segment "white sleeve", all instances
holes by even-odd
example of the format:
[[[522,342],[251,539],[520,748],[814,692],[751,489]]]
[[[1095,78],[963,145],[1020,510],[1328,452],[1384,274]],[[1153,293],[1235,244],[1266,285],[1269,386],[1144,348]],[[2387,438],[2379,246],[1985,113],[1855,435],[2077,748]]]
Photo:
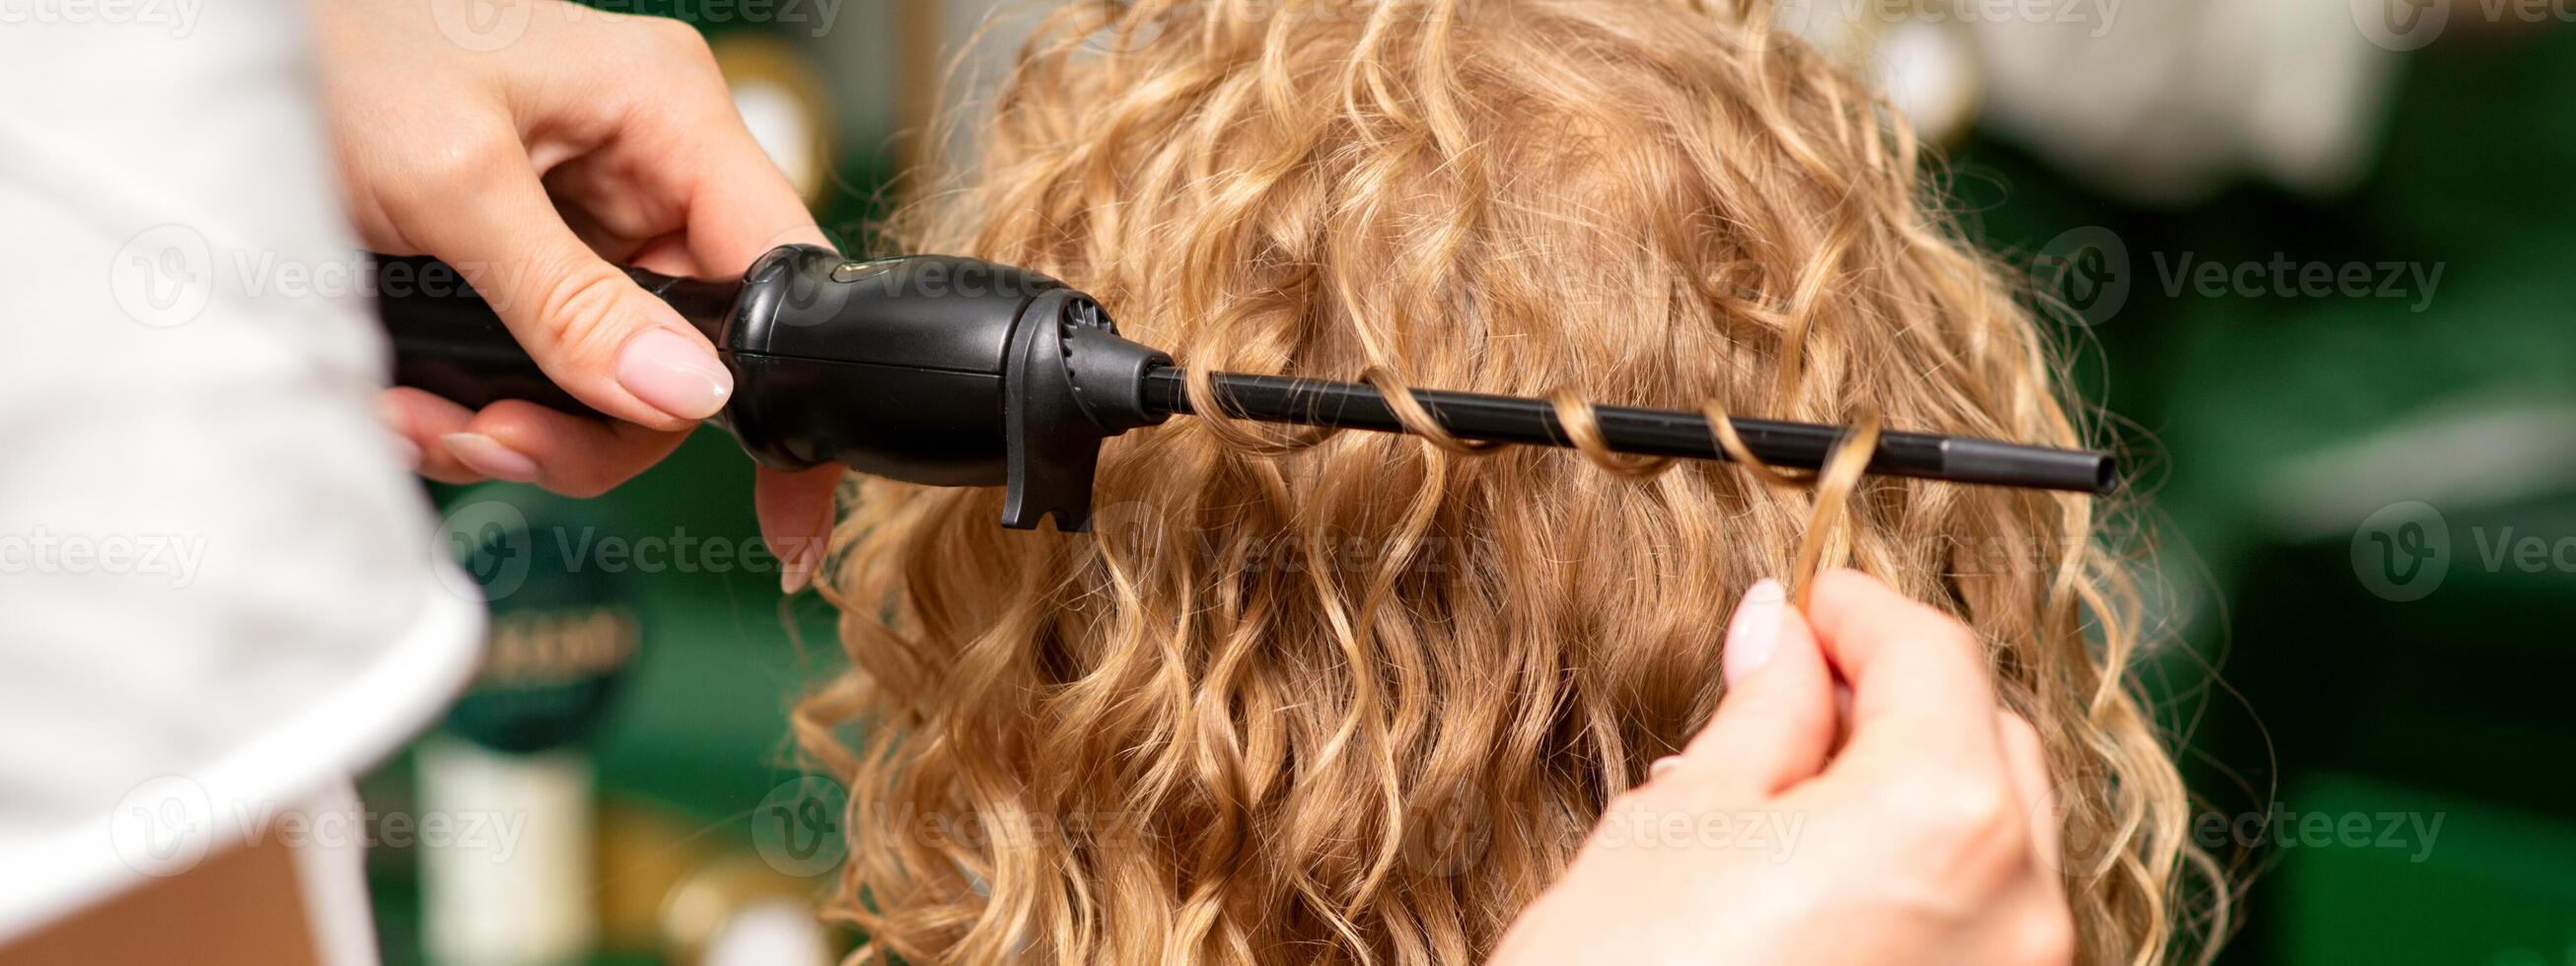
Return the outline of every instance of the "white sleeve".
[[[0,941],[146,876],[176,873],[223,843],[270,832],[265,822],[391,750],[434,717],[469,674],[481,636],[481,604],[432,540],[435,521],[373,414],[387,362],[354,277],[357,263],[320,132],[301,2],[25,0],[0,27],[0,870]]]

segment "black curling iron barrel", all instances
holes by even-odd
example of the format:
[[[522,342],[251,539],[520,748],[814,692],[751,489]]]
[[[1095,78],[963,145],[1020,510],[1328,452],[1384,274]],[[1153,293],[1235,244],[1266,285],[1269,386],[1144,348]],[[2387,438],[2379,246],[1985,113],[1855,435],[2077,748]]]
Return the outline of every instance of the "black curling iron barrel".
[[[1094,299],[1041,274],[973,259],[932,255],[854,262],[822,247],[788,245],[767,253],[737,282],[712,282],[629,271],[640,285],[667,301],[711,339],[735,378],[735,394],[716,420],[765,466],[795,470],[835,461],[862,472],[928,485],[1007,487],[1003,525],[1031,529],[1049,513],[1065,531],[1087,528],[1098,450],[1105,439],[1196,410],[1169,355],[1123,338]],[[395,380],[477,408],[501,399],[521,399],[572,412],[592,412],[549,381],[472,288],[470,275],[426,257],[375,260],[381,315],[394,346]],[[2105,453],[1906,432],[1886,432],[1865,467],[1871,473],[1968,483],[2106,494],[2118,487],[2117,464]],[[1216,401],[1225,415],[1258,421],[1393,432],[1405,429],[1380,391],[1362,383],[1213,372]],[[1463,440],[1570,447],[1552,406],[1538,399],[1415,389],[1415,397],[1439,425]],[[1603,405],[1596,410],[1602,438],[1611,450],[1651,456],[1726,459],[1703,415]],[[1819,468],[1846,431],[1840,427],[1739,417],[1733,423],[1748,452],[1777,467]]]

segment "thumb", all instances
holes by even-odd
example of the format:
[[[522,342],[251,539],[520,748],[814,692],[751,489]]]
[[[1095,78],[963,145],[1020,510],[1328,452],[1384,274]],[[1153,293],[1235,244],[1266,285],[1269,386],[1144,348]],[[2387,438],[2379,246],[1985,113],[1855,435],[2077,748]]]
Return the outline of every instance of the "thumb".
[[[532,167],[523,162],[489,169],[488,186],[447,216],[426,220],[418,234],[425,250],[456,267],[486,300],[547,375],[581,402],[609,416],[658,430],[678,430],[720,411],[733,389],[733,379],[707,339],[670,307],[592,251],[559,217]]]
[[[1789,603],[1785,587],[1767,578],[1749,589],[1731,617],[1722,662],[1728,689],[1710,723],[1691,741],[1675,771],[1697,770],[1725,786],[1771,795],[1820,773],[1832,745],[1838,723],[1831,676],[1807,621]]]

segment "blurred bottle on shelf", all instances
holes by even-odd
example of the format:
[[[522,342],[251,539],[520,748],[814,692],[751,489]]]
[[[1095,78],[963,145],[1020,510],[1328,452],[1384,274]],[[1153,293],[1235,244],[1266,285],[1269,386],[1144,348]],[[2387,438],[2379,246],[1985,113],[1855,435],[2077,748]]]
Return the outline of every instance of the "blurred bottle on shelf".
[[[500,484],[467,489],[451,502],[443,530],[466,573],[491,609],[489,641],[474,683],[436,733],[419,744],[415,754],[424,951],[439,966],[545,966],[587,960],[596,945],[594,850],[595,779],[583,740],[595,730],[638,651],[640,632],[621,572],[570,550],[609,532],[586,505],[525,487]]]

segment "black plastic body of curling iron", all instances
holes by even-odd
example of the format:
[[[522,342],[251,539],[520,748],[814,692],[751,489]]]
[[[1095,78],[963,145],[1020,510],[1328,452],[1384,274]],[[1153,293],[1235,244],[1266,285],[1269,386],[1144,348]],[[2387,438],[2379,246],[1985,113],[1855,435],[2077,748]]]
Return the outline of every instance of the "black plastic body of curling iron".
[[[792,470],[835,461],[862,472],[928,485],[1007,487],[1003,525],[1031,529],[1050,512],[1064,531],[1088,527],[1093,472],[1103,440],[1195,410],[1167,354],[1122,338],[1095,300],[1039,273],[977,260],[932,255],[856,262],[815,246],[783,246],[759,258],[740,282],[712,282],[629,272],[708,336],[736,378],[734,396],[716,420],[764,465]],[[477,407],[502,399],[522,399],[577,413],[591,412],[546,378],[457,269],[427,258],[377,258],[379,307],[396,353],[395,381]],[[2116,463],[2105,453],[1904,432],[1886,432],[1865,468],[1873,474],[2104,494],[2118,487]],[[1261,421],[1396,432],[1404,428],[1378,390],[1365,384],[1214,372],[1217,401],[1227,415]],[[1417,389],[1416,398],[1439,424],[1461,439],[1559,447],[1572,445],[1549,403],[1533,399]],[[1602,438],[1613,451],[1657,456],[1726,459],[1703,415],[1602,405],[1597,411]],[[1748,451],[1775,467],[1818,468],[1847,430],[1839,427],[1738,417],[1734,423]]]

